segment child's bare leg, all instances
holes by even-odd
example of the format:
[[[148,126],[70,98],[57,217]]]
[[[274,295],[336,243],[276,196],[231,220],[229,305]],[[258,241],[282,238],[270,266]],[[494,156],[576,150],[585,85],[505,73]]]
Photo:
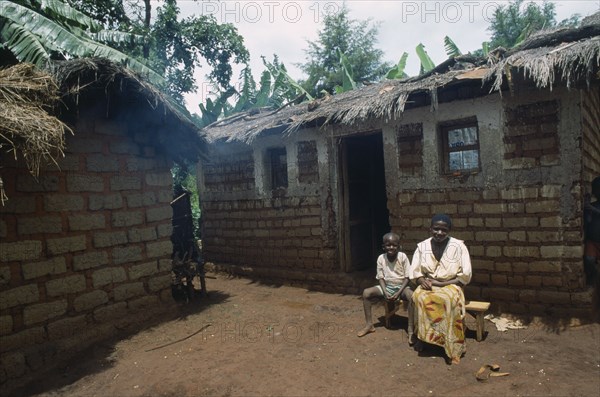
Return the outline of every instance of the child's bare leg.
[[[373,332],[376,332],[372,322],[372,300],[376,298],[382,296],[380,289],[376,286],[364,290],[362,295],[364,312],[365,318],[365,327],[358,332],[357,336],[361,337]]]
[[[416,323],[415,318],[415,314],[414,305],[412,300],[413,290],[407,287],[402,294],[402,298],[407,301],[407,317],[408,323],[407,330],[408,342],[410,346],[414,345],[417,341],[417,338],[415,334],[415,325]]]
[[[408,342],[410,346],[414,345],[416,343],[415,326],[415,315],[414,306],[412,301],[412,297],[413,291],[407,287],[403,293],[403,297],[407,302],[407,317],[408,322],[407,329]]]

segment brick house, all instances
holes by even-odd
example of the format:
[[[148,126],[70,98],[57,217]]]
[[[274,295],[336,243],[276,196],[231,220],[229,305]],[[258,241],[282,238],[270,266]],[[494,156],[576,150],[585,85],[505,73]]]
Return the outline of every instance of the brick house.
[[[195,126],[155,89],[125,69],[101,59],[68,61],[58,67],[59,80],[64,104],[61,118],[69,123],[74,133],[66,133],[64,157],[53,163],[41,165],[38,178],[34,178],[21,155],[17,160],[3,152],[1,174],[7,199],[0,208],[0,385],[5,392],[33,373],[112,335],[125,324],[146,320],[163,306],[158,303],[172,303],[170,292],[172,210],[170,204],[173,198],[171,167],[174,160],[196,157],[204,144]]]
[[[562,29],[529,39],[515,50],[495,53],[488,61],[465,56],[446,61],[426,75],[401,81],[388,80],[327,98],[276,110],[262,109],[216,123],[204,130],[211,147],[210,161],[200,161],[198,172],[203,220],[204,257],[217,268],[262,280],[336,292],[357,293],[372,283],[382,233],[392,230],[401,235],[404,251],[411,257],[417,242],[428,237],[429,222],[433,213],[444,212],[453,217],[453,235],[467,242],[474,264],[474,278],[466,290],[467,298],[490,300],[494,310],[518,314],[587,317],[590,312],[592,295],[585,281],[582,259],[582,201],[592,179],[600,173],[600,86],[598,76],[600,53],[600,25],[596,22],[577,29]]]

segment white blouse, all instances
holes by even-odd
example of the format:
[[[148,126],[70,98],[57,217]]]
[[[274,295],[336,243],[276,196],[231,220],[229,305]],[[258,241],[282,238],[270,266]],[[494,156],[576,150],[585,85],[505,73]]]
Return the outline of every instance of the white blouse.
[[[433,253],[431,242],[432,238],[423,241],[418,244],[413,256],[409,272],[409,276],[411,280],[415,280],[420,277],[428,277],[440,281],[446,281],[456,277],[461,284],[466,285],[471,281],[472,271],[470,256],[467,248],[463,241],[451,237],[447,245],[439,262],[436,259]]]

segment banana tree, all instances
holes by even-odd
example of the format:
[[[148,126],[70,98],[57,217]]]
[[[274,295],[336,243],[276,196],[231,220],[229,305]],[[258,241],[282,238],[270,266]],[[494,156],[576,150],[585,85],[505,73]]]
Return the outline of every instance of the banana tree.
[[[269,62],[263,56],[263,63],[266,69],[262,71],[258,89],[249,67],[244,68],[241,73],[242,86],[239,91],[231,88],[223,92],[217,93],[215,99],[207,99],[206,104],[200,104],[201,116],[201,125],[208,125],[222,117],[226,117],[237,113],[263,107],[278,108],[291,103],[297,103],[303,101],[309,101],[314,99],[309,93],[288,74],[284,65],[279,62],[278,57],[274,56],[273,62]],[[237,97],[234,104],[230,104],[230,98]]]
[[[291,102],[295,102],[299,100],[311,100],[314,98],[288,74],[284,64],[280,63],[277,56],[274,56],[273,62],[269,62],[263,56],[262,58],[265,68],[262,72],[258,88],[257,89],[249,68],[244,69],[241,76],[243,83],[241,89],[237,94],[238,98],[235,104],[229,113],[234,113],[254,108],[265,107],[279,107]]]
[[[108,42],[117,44],[126,43],[141,43],[145,40],[142,36],[114,30],[104,30],[101,23],[76,10],[65,2],[60,0],[26,0],[18,3],[13,1],[0,0],[0,43],[12,53],[19,61],[32,63],[39,67],[45,67],[50,60],[90,57],[103,57],[125,66],[144,76],[156,85],[164,87],[166,83],[164,78],[142,62],[138,60],[104,44]]]
[[[449,36],[445,36],[444,39],[444,45],[446,53],[449,58],[454,58],[454,57],[462,55],[462,53],[458,47],[454,42]]]
[[[336,94],[356,89],[357,86],[355,80],[354,82],[352,65],[349,63],[348,59],[342,51],[338,48],[336,49],[339,60],[339,65],[342,75],[342,86],[336,85],[334,88]]]
[[[420,70],[419,75],[423,74],[435,68],[435,64],[426,52],[422,43],[419,43],[416,48],[416,52],[418,57],[420,61]],[[408,53],[404,52],[403,53],[398,63],[398,64],[389,70],[386,76],[387,79],[403,79],[410,77],[404,72],[408,56]]]
[[[459,48],[449,36],[445,36],[444,41],[445,50],[448,57],[452,58],[458,56],[463,55]],[[487,57],[489,50],[489,42],[482,42],[482,48],[473,52],[475,55]]]
[[[393,68],[389,70],[386,76],[387,79],[403,79],[408,77],[404,70],[405,70],[407,60],[408,56],[408,53],[404,52],[403,53],[399,61]]]
[[[436,66],[425,50],[424,46],[421,42],[415,49],[420,61],[420,74],[423,74],[431,70]],[[408,55],[405,51],[401,57],[397,65],[396,65],[388,71],[386,78],[391,79],[403,79],[409,77],[404,71]],[[444,36],[444,46],[446,53],[449,58],[454,58],[463,54],[454,41],[448,36]],[[486,57],[489,52],[489,42],[483,42],[481,49],[475,51],[475,55]]]
[[[416,52],[418,57],[420,61],[420,73],[418,74],[423,74],[428,72],[435,68],[435,64],[432,60],[427,53],[423,44],[419,43],[416,48]]]
[[[229,98],[235,94],[235,88],[231,88],[220,94],[214,101],[208,97],[205,105],[201,104],[199,105],[201,112],[201,126],[206,126],[218,120],[218,119],[222,114],[227,113],[227,109],[231,106],[227,102]]]

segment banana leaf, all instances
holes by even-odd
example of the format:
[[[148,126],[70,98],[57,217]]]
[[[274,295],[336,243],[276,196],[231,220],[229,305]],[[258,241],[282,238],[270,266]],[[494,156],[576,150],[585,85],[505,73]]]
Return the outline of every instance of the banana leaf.
[[[444,39],[444,45],[446,53],[449,58],[453,58],[457,56],[462,55],[462,53],[455,43],[454,42],[449,36],[445,36]]]
[[[408,76],[404,71],[406,64],[408,56],[408,53],[404,52],[403,53],[399,61],[394,67],[389,70],[386,76],[387,79],[402,79],[408,77]]]
[[[69,26],[77,26],[95,32],[97,32],[103,29],[102,24],[98,21],[75,9],[63,1],[57,0],[41,0],[41,9],[48,15],[56,17],[55,19],[66,21]]]
[[[419,42],[419,45],[417,45],[416,50],[418,56],[420,60],[422,73],[425,73],[430,71],[435,68],[435,64],[431,59],[425,50],[423,44]]]
[[[21,62],[32,62],[37,65],[44,65],[49,59],[49,54],[53,51],[61,52],[75,58],[92,57],[102,57],[126,66],[149,79],[154,84],[162,87],[166,86],[166,80],[159,74],[138,60],[108,46],[95,42],[83,34],[79,37],[55,22],[33,10],[10,1],[0,0],[0,17],[12,22],[23,29],[17,29],[13,28],[10,42],[7,46]],[[46,49],[45,53],[35,49],[29,50],[29,46],[37,46],[42,44]],[[74,31],[80,31],[79,27],[74,27]]]

